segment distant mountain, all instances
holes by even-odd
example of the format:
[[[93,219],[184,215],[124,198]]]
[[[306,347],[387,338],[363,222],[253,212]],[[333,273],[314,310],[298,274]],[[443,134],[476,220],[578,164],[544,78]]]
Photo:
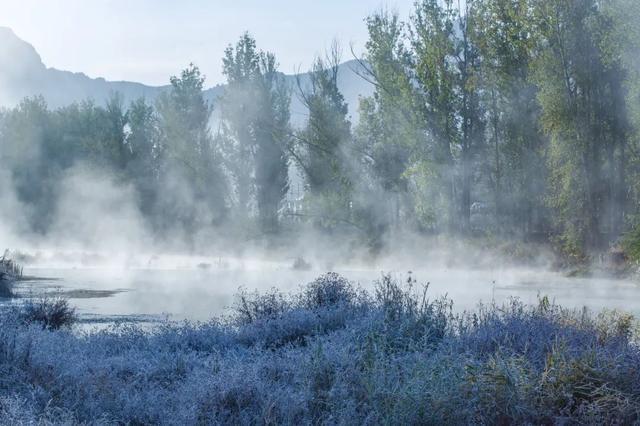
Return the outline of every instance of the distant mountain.
[[[153,100],[164,88],[160,87],[154,87],[132,82],[113,82],[100,78],[93,79],[82,73],[75,73],[46,67],[34,47],[19,38],[8,28],[0,27],[0,103],[4,106],[13,106],[26,96],[42,95],[51,107],[57,107],[67,105],[76,101],[90,98],[98,102],[104,101],[114,91],[121,92],[127,101],[143,96]]]
[[[168,86],[150,86],[135,82],[121,81],[108,81],[102,78],[91,78],[84,74],[50,68],[46,67],[41,58],[33,46],[16,36],[10,28],[0,27],[0,106],[10,107],[15,105],[26,96],[42,95],[50,107],[59,107],[90,98],[99,104],[104,102],[113,91],[121,93],[126,103],[143,96],[152,103],[157,96],[168,88]],[[350,114],[356,120],[358,100],[359,96],[369,96],[373,91],[373,86],[357,75],[357,71],[361,69],[361,65],[356,61],[351,60],[340,65],[339,74],[339,86],[349,106]],[[286,80],[293,88],[291,109],[293,125],[300,125],[305,121],[306,112],[297,94],[296,75],[285,75]],[[205,90],[204,97],[214,104],[218,98],[224,91],[224,85],[219,85]],[[308,81],[308,74],[304,73],[298,76],[303,85]]]

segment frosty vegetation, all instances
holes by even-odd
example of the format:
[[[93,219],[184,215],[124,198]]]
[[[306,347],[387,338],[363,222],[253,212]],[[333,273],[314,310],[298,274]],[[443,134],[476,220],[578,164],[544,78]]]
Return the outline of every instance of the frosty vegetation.
[[[329,273],[304,286],[297,295],[240,293],[233,315],[205,323],[166,324],[148,332],[126,324],[87,334],[64,329],[54,331],[35,320],[29,324],[14,309],[4,313],[0,323],[0,418],[3,423],[42,424],[66,422],[109,424],[410,424],[476,423],[485,424],[588,424],[634,423],[640,419],[640,350],[635,341],[631,317],[614,313],[569,312],[542,298],[538,306],[525,306],[515,300],[504,306],[481,306],[473,313],[454,315],[450,300],[429,300],[427,290],[411,281],[400,283],[384,275],[371,296],[337,274]]]

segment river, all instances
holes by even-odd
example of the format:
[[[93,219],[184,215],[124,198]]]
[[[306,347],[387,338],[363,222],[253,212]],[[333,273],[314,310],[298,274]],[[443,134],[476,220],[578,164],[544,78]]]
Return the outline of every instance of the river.
[[[128,268],[106,267],[25,267],[25,274],[48,278],[17,283],[16,293],[24,297],[59,296],[68,298],[84,322],[110,321],[117,319],[152,321],[162,319],[203,321],[228,312],[239,289],[263,291],[276,288],[284,292],[293,292],[327,270],[293,270],[289,264],[271,262],[235,263],[219,262],[188,264],[165,267]],[[640,315],[640,285],[633,281],[607,278],[569,278],[555,272],[521,268],[479,269],[452,269],[444,267],[427,267],[398,271],[369,268],[336,268],[335,271],[370,291],[384,271],[403,281],[410,275],[420,283],[429,283],[428,297],[433,298],[444,296],[451,298],[457,311],[474,309],[479,303],[502,302],[512,297],[520,298],[524,303],[536,303],[539,296],[545,295],[562,306],[572,308],[586,307],[598,311],[604,308],[621,310]]]

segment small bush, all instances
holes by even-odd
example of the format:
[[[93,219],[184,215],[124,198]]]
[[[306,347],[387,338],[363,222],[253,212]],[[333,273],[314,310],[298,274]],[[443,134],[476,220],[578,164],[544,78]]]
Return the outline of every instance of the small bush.
[[[71,307],[67,300],[62,298],[49,299],[44,298],[37,300],[30,300],[26,302],[22,308],[20,315],[21,320],[27,324],[40,324],[43,329],[52,330],[57,330],[64,327],[71,327],[77,320],[75,309]]]
[[[290,308],[290,304],[283,294],[273,288],[270,292],[264,294],[260,294],[256,292],[250,293],[242,289],[237,296],[237,299],[233,309],[234,310],[233,321],[238,325],[247,325],[260,320],[275,318]]]
[[[358,295],[353,284],[345,278],[334,272],[329,272],[319,277],[307,285],[303,290],[300,300],[300,305],[310,309],[314,309],[339,304],[354,304]]]
[[[416,287],[416,282],[411,276],[407,280],[406,285],[403,289],[400,284],[389,275],[383,275],[382,279],[375,283],[375,297],[383,318],[384,335],[389,345],[396,346],[401,346],[419,343],[430,345],[439,342],[450,329],[454,321],[451,301],[446,299],[431,301],[426,298],[428,286],[424,286],[420,293]]]

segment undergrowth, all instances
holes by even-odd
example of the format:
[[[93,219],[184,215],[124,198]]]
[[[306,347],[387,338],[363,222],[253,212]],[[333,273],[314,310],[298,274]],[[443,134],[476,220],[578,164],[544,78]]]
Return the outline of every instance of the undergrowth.
[[[40,325],[43,329],[54,330],[71,327],[77,321],[75,310],[69,303],[67,299],[61,298],[44,298],[40,299],[28,299],[22,306],[17,317],[26,325],[36,324]]]
[[[326,274],[303,288],[297,295],[240,293],[234,315],[204,323],[167,323],[150,331],[130,325],[115,325],[108,330],[86,333],[17,320],[19,313],[6,313],[0,320],[0,423],[205,424],[586,424],[637,423],[640,419],[640,351],[635,341],[634,321],[630,316],[610,311],[595,315],[585,311],[568,311],[542,298],[537,306],[526,306],[515,299],[503,306],[481,306],[473,313],[456,315],[448,299],[429,300],[427,291],[412,280],[403,283],[384,275],[371,295],[336,274]]]

